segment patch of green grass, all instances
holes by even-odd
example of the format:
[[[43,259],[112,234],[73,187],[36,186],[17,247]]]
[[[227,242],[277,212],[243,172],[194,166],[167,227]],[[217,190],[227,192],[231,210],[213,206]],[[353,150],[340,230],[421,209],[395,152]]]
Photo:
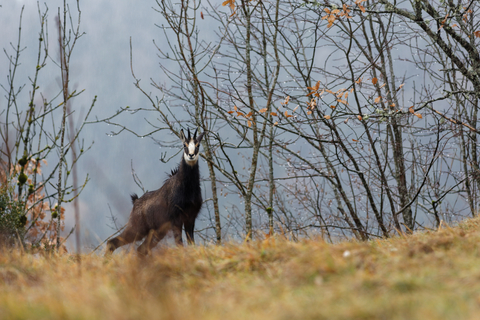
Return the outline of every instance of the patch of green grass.
[[[82,256],[80,265],[69,255],[44,257],[13,251],[0,255],[0,319],[252,319],[475,319],[480,313],[480,219],[470,219],[455,227],[445,226],[437,232],[418,233],[410,236],[366,242],[345,241],[331,246],[320,239],[295,242],[275,238],[243,244],[232,244],[161,249],[152,257],[140,259],[133,253],[119,253],[108,259],[98,256]]]

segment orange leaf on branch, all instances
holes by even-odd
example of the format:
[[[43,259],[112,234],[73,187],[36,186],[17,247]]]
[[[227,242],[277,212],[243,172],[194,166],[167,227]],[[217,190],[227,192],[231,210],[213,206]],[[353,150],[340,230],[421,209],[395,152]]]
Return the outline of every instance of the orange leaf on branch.
[[[356,0],[355,3],[359,8],[362,12],[363,13],[367,12],[366,11],[363,5],[362,6],[362,2],[364,2],[367,0]]]
[[[235,0],[227,0],[223,2],[222,5],[223,6],[227,6],[228,4],[233,11],[235,8]]]
[[[307,87],[307,89],[309,89],[313,91],[317,91],[318,90],[320,85],[320,81],[317,81],[316,85],[312,87]]]
[[[318,81],[315,86],[311,87],[308,87],[306,88],[312,91],[306,95],[309,96],[313,94],[316,94],[314,95],[319,96],[318,91],[317,93],[318,89],[319,91],[320,81]],[[288,103],[290,97],[288,95],[287,98],[285,101],[286,103],[284,104]]]
[[[288,95],[283,102],[280,103],[285,106],[286,105],[287,105],[290,99],[290,98]]]

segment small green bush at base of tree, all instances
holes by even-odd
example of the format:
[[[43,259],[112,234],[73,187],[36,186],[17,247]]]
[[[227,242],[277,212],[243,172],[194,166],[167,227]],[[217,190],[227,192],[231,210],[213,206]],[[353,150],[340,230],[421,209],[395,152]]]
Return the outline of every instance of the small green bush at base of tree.
[[[27,219],[23,204],[19,201],[11,199],[5,187],[0,190],[0,245],[5,246],[11,246],[19,241],[23,242],[25,231],[25,227]]]

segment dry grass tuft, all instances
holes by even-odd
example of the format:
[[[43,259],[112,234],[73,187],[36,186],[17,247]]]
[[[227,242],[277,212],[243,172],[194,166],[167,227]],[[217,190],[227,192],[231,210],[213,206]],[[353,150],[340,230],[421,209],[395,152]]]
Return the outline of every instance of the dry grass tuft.
[[[71,255],[45,257],[26,254],[16,251],[0,254],[0,319],[240,319],[476,319],[480,313],[480,219],[470,219],[455,227],[444,226],[437,232],[418,233],[411,236],[365,242],[346,242],[330,245],[320,239],[295,242],[275,238],[243,244],[232,244],[163,249],[151,258],[139,259],[134,253],[118,254],[108,259],[98,256],[83,256],[80,268]]]

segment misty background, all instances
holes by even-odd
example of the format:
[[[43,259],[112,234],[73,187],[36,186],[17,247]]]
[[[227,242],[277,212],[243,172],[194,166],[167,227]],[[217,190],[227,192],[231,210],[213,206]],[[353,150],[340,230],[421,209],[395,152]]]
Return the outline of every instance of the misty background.
[[[85,91],[72,101],[72,107],[78,115],[92,104],[93,97],[97,96],[93,117],[104,118],[113,114],[122,107],[139,108],[148,103],[147,99],[133,84],[130,65],[130,38],[133,46],[133,63],[135,74],[147,89],[150,76],[161,82],[156,51],[153,40],[162,43],[162,36],[155,24],[161,23],[161,15],[152,9],[153,1],[123,1],[119,2],[88,0],[80,2],[81,18],[80,28],[85,34],[79,40],[72,54],[70,76],[72,88]],[[167,164],[160,162],[160,148],[150,139],[140,139],[126,132],[114,137],[106,135],[113,129],[103,123],[88,125],[81,136],[86,145],[93,142],[91,149],[83,157],[77,166],[79,181],[84,180],[88,174],[89,182],[79,198],[83,245],[89,247],[99,243],[115,231],[111,216],[118,217],[117,226],[121,227],[126,221],[131,210],[130,193],[142,194],[142,190],[133,182],[131,164],[147,191],[159,188],[172,168],[176,166],[180,155]],[[0,46],[3,52],[0,56],[1,83],[6,84],[7,57],[2,49],[12,52],[11,44],[16,45],[18,37],[21,11],[24,5],[21,35],[21,44],[24,49],[21,54],[21,64],[17,76],[17,84],[26,83],[25,91],[30,90],[28,77],[34,72],[36,57],[38,53],[38,36],[40,21],[36,2],[27,0],[0,1]],[[58,58],[58,31],[55,21],[59,7],[63,7],[63,1],[49,1],[38,3],[43,10],[48,6],[48,27],[50,55]],[[142,115],[126,115],[116,119],[141,134],[149,129]],[[50,63],[42,75],[58,80],[48,84],[48,88],[40,88],[47,93],[56,94],[61,88],[59,68]],[[67,205],[65,234],[74,226],[73,214],[69,214]],[[4,100],[0,100],[0,109],[4,109]],[[201,171],[205,170],[201,163]],[[72,16],[76,19],[74,10]]]
[[[459,71],[439,41],[455,39],[436,24],[449,22],[454,29],[454,20],[432,21],[425,10],[420,21],[407,13],[394,15],[391,8],[381,3],[368,4],[372,13],[366,12],[361,0],[339,7],[329,3],[266,2],[244,3],[245,12],[236,11],[235,1],[198,3],[165,1],[108,3],[103,1],[80,1],[80,36],[70,59],[69,89],[83,92],[69,102],[78,125],[95,98],[95,107],[79,139],[89,150],[77,164],[79,184],[88,176],[89,182],[79,198],[83,247],[93,248],[126,222],[131,209],[130,194],[158,189],[181,158],[180,140],[171,132],[193,127],[193,119],[209,131],[204,142],[209,144],[200,165],[205,203],[196,224],[198,242],[228,239],[277,232],[295,237],[326,233],[329,240],[354,236],[364,241],[371,237],[387,237],[398,232],[439,227],[442,221],[452,222],[477,213],[477,186],[479,182],[476,131],[477,108],[474,75]],[[1,45],[6,51],[0,58],[0,68],[9,68],[8,56],[15,52],[21,18],[21,53],[15,81],[16,86],[26,84],[18,98],[18,105],[27,106],[38,48],[40,13],[48,9],[45,43],[50,50],[47,66],[41,68],[39,92],[49,101],[62,89],[56,17],[65,2],[2,1],[0,9]],[[470,35],[463,30],[454,38],[480,38],[474,10],[463,9],[455,18],[470,22]],[[476,57],[465,55],[473,50],[461,42],[456,44],[457,60],[476,67]],[[74,227],[71,205],[66,205],[65,235]],[[68,3],[74,29],[77,23],[76,2]],[[441,37],[430,38],[417,23],[423,23]],[[441,5],[439,16],[453,9]],[[37,92],[33,106],[44,102]],[[246,34],[252,37],[252,47],[246,44]],[[9,80],[5,76],[0,82],[5,87]],[[280,12],[280,19],[273,18],[273,12]],[[217,195],[219,207],[213,207]]]

